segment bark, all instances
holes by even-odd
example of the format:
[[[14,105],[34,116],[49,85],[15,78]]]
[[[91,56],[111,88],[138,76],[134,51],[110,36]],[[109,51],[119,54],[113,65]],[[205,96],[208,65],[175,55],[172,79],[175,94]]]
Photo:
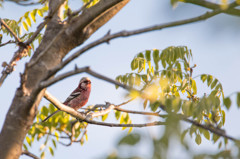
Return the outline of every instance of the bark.
[[[58,65],[70,50],[80,45],[87,39],[99,28],[107,22],[127,4],[129,0],[102,0],[93,7],[92,7],[83,11],[82,14],[74,18],[66,31],[61,34],[59,38],[55,41],[44,55],[31,67],[26,67],[23,74],[21,76],[21,83],[18,89],[16,90],[14,98],[5,119],[0,135],[0,159],[18,159],[22,152],[22,145],[25,137],[35,118],[38,108],[39,103],[43,97],[44,89],[40,88],[39,84],[47,75],[48,71]],[[30,62],[37,58],[39,55],[48,45],[65,25],[61,21],[61,6],[58,11],[49,23],[44,34],[43,40],[35,52]],[[52,0],[49,4],[49,12],[53,11],[56,4],[60,3],[60,0]]]

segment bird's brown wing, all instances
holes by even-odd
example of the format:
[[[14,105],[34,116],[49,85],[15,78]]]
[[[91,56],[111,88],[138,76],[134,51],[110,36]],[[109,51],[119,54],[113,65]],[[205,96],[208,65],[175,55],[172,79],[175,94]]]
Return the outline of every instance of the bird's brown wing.
[[[66,100],[65,100],[63,104],[67,105],[70,101],[77,97],[81,94],[81,91],[78,91],[76,90],[72,92]]]

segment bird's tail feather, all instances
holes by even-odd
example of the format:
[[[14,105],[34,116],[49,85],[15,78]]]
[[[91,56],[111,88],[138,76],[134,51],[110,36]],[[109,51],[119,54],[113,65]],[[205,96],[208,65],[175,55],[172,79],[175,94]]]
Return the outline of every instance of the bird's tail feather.
[[[58,110],[54,112],[47,117],[41,122],[44,122],[48,120],[48,119],[60,111],[61,110]]]

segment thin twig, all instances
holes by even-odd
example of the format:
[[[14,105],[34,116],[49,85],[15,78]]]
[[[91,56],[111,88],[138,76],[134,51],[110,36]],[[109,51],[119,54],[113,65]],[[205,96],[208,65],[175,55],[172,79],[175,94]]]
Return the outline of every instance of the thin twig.
[[[180,1],[184,3],[189,3],[194,4],[198,6],[200,6],[211,9],[218,9],[222,7],[219,4],[213,3],[209,1],[205,0],[183,0],[185,1]],[[240,16],[240,10],[235,8],[230,8],[232,9],[224,10],[223,9],[223,13],[224,13],[236,16]]]
[[[17,5],[26,6],[38,5],[42,3],[39,2],[35,2],[27,3],[21,3],[21,1],[15,0],[5,0],[8,2],[13,2],[17,4]],[[23,0],[22,2],[24,2]]]
[[[124,124],[110,123],[102,122],[91,120],[83,120],[86,122],[90,124],[105,126],[110,127],[136,127],[140,128],[143,127],[156,126],[163,125],[167,125],[167,123],[166,122],[156,121],[148,123],[140,124]]]
[[[15,41],[19,42],[17,43],[21,42],[20,38],[18,38],[18,37],[12,30],[5,22],[4,20],[0,18],[0,24],[6,28],[10,34],[14,37]]]
[[[10,40],[4,43],[2,43],[1,42],[0,47],[4,46],[8,44],[16,43],[16,41]]]
[[[67,136],[59,136],[49,133],[44,133],[49,135],[51,136],[58,137],[56,138],[68,139],[71,137]]]
[[[117,107],[116,107],[113,109],[123,112],[135,114],[146,115],[156,116],[161,117],[166,117],[169,115],[160,115],[159,113],[153,112],[149,112],[137,111],[129,110]]]
[[[34,154],[26,150],[23,150],[22,153],[22,155],[26,155],[33,158],[34,159],[41,159]]]
[[[128,100],[127,101],[120,104],[116,105],[116,107],[121,107],[119,106],[125,105],[134,100],[136,98],[132,98]]]
[[[191,120],[186,117],[181,115],[181,117],[179,114],[178,118],[179,116],[181,120],[182,118],[182,120],[192,124],[198,127],[202,128],[206,130],[208,130],[213,133],[219,136],[221,136],[225,138],[229,139],[233,141],[240,141],[235,138],[231,136],[227,135],[225,131],[219,128],[211,126],[205,125],[203,125],[195,121]]]
[[[107,34],[101,38],[85,46],[78,51],[76,52],[65,60],[60,64],[51,70],[49,76],[50,77],[57,72],[67,65],[69,63],[87,51],[103,43],[109,43],[110,40],[121,37],[126,37],[139,34],[145,33],[153,31],[160,30],[166,28],[178,26],[195,22],[205,20],[223,12],[223,11],[227,11],[219,8],[211,12],[207,12],[204,14],[193,18],[171,22],[163,24],[152,26],[145,28],[140,29],[131,31],[123,31],[113,34]],[[230,4],[228,9],[238,6],[236,2],[234,2]]]

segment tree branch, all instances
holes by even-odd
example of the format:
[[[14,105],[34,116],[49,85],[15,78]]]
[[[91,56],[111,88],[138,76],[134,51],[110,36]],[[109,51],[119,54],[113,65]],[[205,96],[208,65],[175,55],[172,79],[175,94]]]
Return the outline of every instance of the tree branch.
[[[22,155],[26,155],[34,159],[41,159],[38,157],[32,153],[26,150],[23,150],[22,153]]]
[[[67,29],[72,28],[69,30],[75,30],[70,26],[75,27],[76,24],[72,24],[72,23],[77,20],[72,18],[74,17],[73,16],[84,10],[92,1],[93,0],[91,0],[83,6],[78,10],[69,16],[68,20],[65,22],[67,22],[64,26],[54,38],[44,50],[39,53],[38,57],[32,61],[28,64],[28,67],[31,67],[40,60],[53,44],[54,43],[56,42]],[[101,6],[99,10],[99,13],[91,14],[94,17],[89,17],[89,14],[82,14],[82,16],[78,16],[81,18],[77,18],[81,20],[78,20],[77,23],[81,23],[81,26],[89,26],[92,20],[93,21],[95,22],[94,18],[95,19],[97,15],[94,14],[101,14],[103,12]],[[120,2],[117,1],[124,1],[122,0],[114,0],[116,1],[112,3],[115,4]],[[84,28],[78,29],[79,25],[77,28],[74,29],[76,30],[74,31],[83,29]],[[106,8],[108,8],[108,5],[102,5]],[[88,10],[88,11],[92,12],[89,10]],[[91,8],[93,11],[92,7]],[[84,34],[86,34],[85,32]]]
[[[90,120],[86,121],[85,119],[84,121],[90,124],[105,126],[110,127],[139,127],[137,128],[146,127],[153,126],[166,125],[166,123],[165,122],[157,121],[152,122],[148,123],[140,124],[123,124],[111,123],[101,122]]]
[[[129,113],[136,114],[144,115],[148,115],[162,117],[166,117],[169,115],[160,115],[159,112],[149,112],[137,111],[129,110],[117,107],[113,108],[118,111]]]
[[[8,44],[16,43],[16,41],[10,40],[4,43],[2,43],[1,42],[0,47],[4,46]]]
[[[192,124],[198,127],[202,128],[211,132],[219,136],[221,136],[225,138],[229,139],[233,141],[239,141],[239,140],[233,137],[226,134],[225,130],[219,129],[221,128],[214,127],[210,125],[203,125],[198,122],[197,122],[193,120],[189,119],[186,117],[182,115],[178,115],[178,117],[182,120]]]
[[[26,6],[38,5],[42,3],[39,2],[35,2],[25,3],[20,3],[25,1],[23,0],[24,1],[15,0],[6,0],[4,1],[16,3],[17,5]]]
[[[72,71],[70,71],[66,73],[59,75],[54,78],[50,79],[46,81],[41,82],[40,85],[41,88],[45,88],[63,79],[76,74],[82,73],[84,72],[89,74],[97,78],[108,82],[119,86],[127,90],[135,90],[135,89],[129,86],[123,84],[119,82],[107,77],[100,74],[96,72],[91,70],[90,67],[77,68],[77,67]]]
[[[106,42],[107,43],[109,43],[110,40],[121,37],[126,37],[139,34],[145,33],[153,31],[160,30],[166,28],[178,26],[191,23],[200,21],[205,20],[223,12],[223,11],[227,11],[219,8],[211,12],[207,12],[204,14],[193,18],[182,20],[177,21],[148,27],[136,30],[130,31],[122,31],[114,34],[110,34],[109,32],[104,36],[101,38],[83,47],[83,48],[76,52],[65,60],[60,64],[51,70],[48,76],[48,78],[60,70],[73,60],[92,48]],[[230,4],[228,9],[238,6],[236,2],[234,2]]]
[[[149,112],[145,112],[128,110],[119,108],[118,105],[114,105],[109,103],[105,103],[107,104],[102,106],[106,108],[106,109],[101,111],[87,114],[87,115],[83,113],[78,112],[71,108],[62,104],[54,97],[49,93],[46,90],[44,97],[51,102],[59,109],[66,112],[79,119],[81,120],[79,121],[84,121],[90,124],[106,126],[113,127],[143,127],[161,125],[167,125],[165,124],[167,123],[158,121],[150,123],[142,124],[123,124],[109,123],[101,122],[90,120],[90,119],[95,117],[104,115],[108,113],[113,109],[124,112],[137,114],[146,115],[150,115],[157,116],[166,118],[170,115],[161,115],[157,113]],[[215,134],[231,140],[234,141],[240,141],[235,138],[226,134],[224,130],[214,127],[211,125],[203,125],[193,120],[189,119],[183,115],[179,114],[171,114],[179,119],[192,124],[198,127],[202,128],[211,132]]]
[[[28,55],[28,52],[29,46],[34,40],[48,22],[50,22],[50,21],[55,13],[57,12],[59,8],[65,0],[62,0],[62,2],[58,4],[52,12],[49,12],[48,16],[45,18],[44,22],[38,25],[37,29],[33,34],[25,43],[21,42],[20,38],[18,38],[16,34],[11,30],[4,21],[0,18],[0,24],[4,26],[14,37],[16,42],[18,43],[19,47],[19,48],[15,53],[13,57],[7,66],[3,69],[1,78],[0,79],[0,88],[1,86],[8,75],[14,70],[14,66],[15,66],[17,61],[18,61],[23,57]]]
[[[18,37],[12,30],[5,22],[4,20],[0,18],[0,24],[6,28],[10,34],[14,37],[15,41],[19,42],[18,43],[22,41],[18,38]]]
[[[87,115],[74,110],[74,109],[65,105],[60,102],[53,96],[47,91],[45,91],[45,93],[44,97],[52,103],[60,110],[68,113],[79,120],[81,122],[83,121],[88,123],[90,124],[106,126],[111,127],[144,127],[162,125],[166,125],[166,123],[165,122],[157,121],[149,123],[139,124],[122,124],[110,123],[100,122],[92,120],[90,120],[91,118],[96,117],[100,115],[103,115],[109,113],[114,107],[114,105],[112,104],[107,103],[108,107],[108,109],[94,113],[87,114]]]
[[[189,3],[194,4],[198,6],[200,6],[210,9],[214,10],[217,9],[221,8],[221,6],[219,5],[206,0],[183,0],[185,1],[180,1],[184,3]],[[232,8],[232,9],[225,10],[222,12],[230,15],[239,16],[240,16],[240,11],[239,9]]]

